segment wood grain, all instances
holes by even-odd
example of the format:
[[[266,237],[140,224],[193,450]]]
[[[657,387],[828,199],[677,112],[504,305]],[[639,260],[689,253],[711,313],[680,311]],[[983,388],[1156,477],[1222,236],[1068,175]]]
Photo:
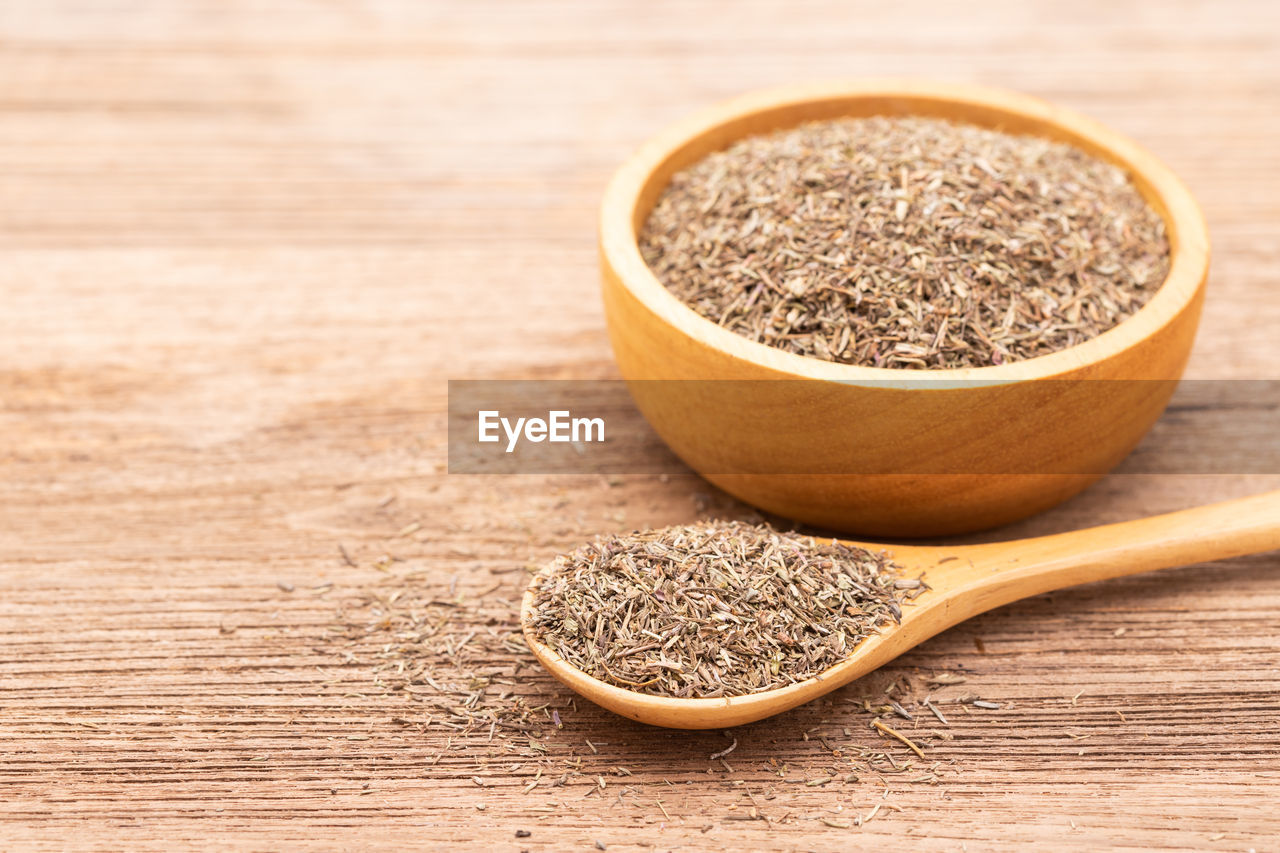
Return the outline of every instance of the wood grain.
[[[1280,832],[1280,561],[1272,554],[1118,580],[1013,604],[944,633],[877,675],[785,715],[738,730],[729,770],[706,757],[730,743],[721,733],[657,732],[579,704],[521,654],[482,653],[475,661],[563,711],[564,727],[546,738],[555,761],[583,760],[568,785],[522,793],[543,760],[479,733],[450,740],[415,699],[376,686],[377,635],[335,644],[326,628],[396,582],[374,566],[389,552],[424,590],[461,593],[456,631],[500,628],[518,602],[522,568],[594,533],[744,510],[694,477],[451,477],[444,474],[447,378],[616,376],[603,327],[594,250],[596,205],[610,170],[657,127],[721,97],[784,81],[874,73],[925,75],[1019,88],[1089,114],[1146,145],[1182,176],[1206,209],[1215,246],[1208,295],[1189,377],[1276,378],[1280,215],[1280,9],[1266,2],[897,4],[759,3],[76,2],[53,0],[0,6],[0,465],[0,839],[8,849],[231,847],[313,849],[436,846],[500,849],[757,848],[835,850],[880,843],[921,850],[1122,849],[1273,849]],[[968,676],[934,696],[982,695],[1000,710],[951,710],[949,728],[902,722],[940,765],[936,783],[905,773],[865,773],[859,782],[806,787],[803,780],[868,748],[912,759],[869,729],[858,698],[903,675],[919,683],[940,670]],[[1052,512],[984,537],[1032,536],[1280,488],[1276,475],[1116,475]],[[830,827],[892,802],[862,828]],[[756,799],[766,820],[739,821]]]

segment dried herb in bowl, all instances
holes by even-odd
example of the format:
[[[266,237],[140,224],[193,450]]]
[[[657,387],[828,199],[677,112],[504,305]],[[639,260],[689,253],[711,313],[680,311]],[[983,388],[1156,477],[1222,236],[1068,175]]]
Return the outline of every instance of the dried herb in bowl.
[[[836,362],[892,368],[937,369],[990,366],[1040,356],[1092,339],[1140,309],[1168,275],[1170,249],[1161,217],[1149,206],[1123,170],[1068,144],[926,117],[875,117],[817,122],[739,141],[675,174],[638,236],[642,255],[662,284],[699,314],[744,337],[791,352]]]
[[[900,578],[889,557],[829,540],[778,531],[765,525],[718,521],[603,537],[561,558],[537,580],[530,625],[536,637],[575,667],[603,681],[641,692],[674,697],[710,697],[744,695],[802,681],[840,662],[882,623],[901,618],[900,602],[927,589],[921,580]]]

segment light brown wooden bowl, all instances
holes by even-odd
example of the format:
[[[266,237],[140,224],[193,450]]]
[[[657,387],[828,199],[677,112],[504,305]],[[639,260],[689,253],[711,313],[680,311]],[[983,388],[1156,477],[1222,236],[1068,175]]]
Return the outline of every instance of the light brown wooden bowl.
[[[1049,508],[1083,489],[1122,460],[1161,414],[1185,365],[1199,320],[1209,260],[1208,230],[1196,202],[1174,174],[1138,145],[1084,117],[1024,95],[966,85],[878,80],[788,87],[743,96],[673,126],[643,146],[614,176],[604,196],[600,227],[603,291],[609,333],[620,370],[627,380],[798,380],[791,382],[630,382],[635,401],[656,432],[692,468],[737,498],[784,517],[841,531],[899,537],[952,534],[1004,524]],[[1173,259],[1166,282],[1139,312],[1091,341],[1038,358],[996,366],[955,370],[896,370],[839,364],[789,353],[748,340],[703,318],[666,290],[641,258],[636,235],[673,173],[737,139],[814,120],[867,115],[928,115],[1066,141],[1124,168],[1166,223]],[[1074,381],[1139,379],[1165,382]]]

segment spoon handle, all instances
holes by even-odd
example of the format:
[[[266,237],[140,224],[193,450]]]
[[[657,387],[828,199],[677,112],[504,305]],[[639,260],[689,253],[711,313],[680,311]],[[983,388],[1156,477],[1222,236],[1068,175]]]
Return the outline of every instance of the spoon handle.
[[[976,546],[974,564],[980,572],[957,578],[959,586],[974,594],[975,613],[1029,596],[1099,580],[1201,562],[1217,560],[1280,548],[1280,490],[1263,494],[1142,519],[998,545]]]

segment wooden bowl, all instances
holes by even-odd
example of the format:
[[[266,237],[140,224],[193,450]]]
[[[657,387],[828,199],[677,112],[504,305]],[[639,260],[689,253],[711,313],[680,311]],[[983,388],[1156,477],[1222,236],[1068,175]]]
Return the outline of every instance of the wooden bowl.
[[[1083,489],[1123,460],[1162,412],[1184,368],[1197,328],[1210,255],[1206,223],[1190,193],[1168,169],[1134,143],[1081,116],[1024,95],[966,85],[895,81],[790,86],[740,97],[675,125],[643,146],[613,177],[602,203],[600,234],[604,304],[614,354],[639,408],[664,441],[693,469],[734,496],[777,515],[836,530],[898,538],[952,534],[1004,524],[1049,508]],[[1037,358],[989,367],[946,370],[897,370],[840,364],[792,354],[743,338],[698,315],[669,292],[648,268],[638,249],[637,234],[673,173],[740,138],[814,120],[869,115],[935,116],[1068,142],[1128,170],[1139,190],[1165,221],[1172,254],[1169,277],[1142,309],[1107,332],[1076,346]]]

